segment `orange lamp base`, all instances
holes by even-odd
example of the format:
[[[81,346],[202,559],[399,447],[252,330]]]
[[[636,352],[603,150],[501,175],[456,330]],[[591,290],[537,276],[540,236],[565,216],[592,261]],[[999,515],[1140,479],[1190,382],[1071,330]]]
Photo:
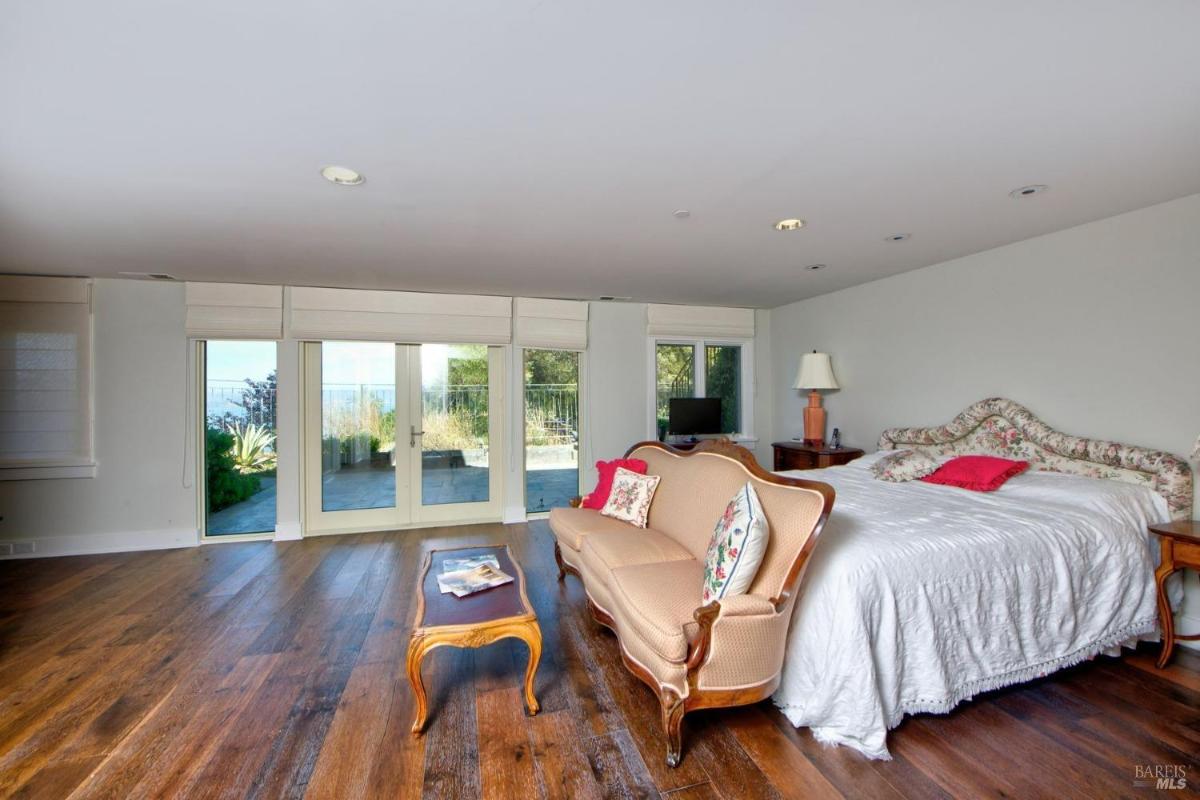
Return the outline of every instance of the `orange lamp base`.
[[[821,403],[821,397],[818,391],[812,390],[809,396],[809,404],[803,411],[804,427],[804,441],[805,445],[820,447],[824,445],[824,434],[826,419],[826,412]]]

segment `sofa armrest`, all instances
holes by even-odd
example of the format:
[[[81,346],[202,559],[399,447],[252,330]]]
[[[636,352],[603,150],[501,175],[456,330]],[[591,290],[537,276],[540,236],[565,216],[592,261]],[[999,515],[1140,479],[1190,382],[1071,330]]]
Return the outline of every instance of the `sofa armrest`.
[[[778,673],[783,654],[790,615],[779,610],[769,598],[749,594],[731,597],[700,607],[693,613],[700,630],[690,645],[686,666],[689,684],[698,688],[703,677],[704,684],[709,687],[740,686],[767,681]]]
[[[757,595],[747,594],[731,596],[720,601],[713,601],[696,609],[693,613],[693,617],[699,628],[697,635],[692,639],[686,663],[689,671],[698,668],[704,661],[711,645],[714,624],[721,619],[731,619],[774,615],[776,611],[775,605],[768,599]]]
[[[769,598],[752,594],[743,594],[725,598],[720,601],[719,617],[735,617],[774,614],[777,610]]]

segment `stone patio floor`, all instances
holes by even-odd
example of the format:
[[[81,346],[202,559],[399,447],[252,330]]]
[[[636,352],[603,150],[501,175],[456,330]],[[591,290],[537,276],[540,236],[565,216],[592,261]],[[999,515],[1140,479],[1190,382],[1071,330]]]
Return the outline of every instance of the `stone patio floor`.
[[[368,468],[348,468],[327,474],[323,480],[323,508],[327,511],[388,507],[395,505],[394,471],[390,467]],[[262,479],[262,490],[243,502],[209,515],[207,529],[208,536],[274,531],[276,515],[276,487],[274,477]],[[422,478],[422,500],[425,505],[486,501],[488,497],[488,468],[460,466],[424,470]],[[529,469],[526,473],[526,505],[530,512],[546,511],[557,506],[565,506],[571,497],[579,494],[577,468]]]

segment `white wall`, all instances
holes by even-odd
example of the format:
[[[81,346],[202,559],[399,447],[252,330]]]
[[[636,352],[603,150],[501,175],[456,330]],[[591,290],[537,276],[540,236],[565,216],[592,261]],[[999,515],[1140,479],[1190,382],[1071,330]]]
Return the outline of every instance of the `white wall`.
[[[184,485],[184,471],[186,374],[183,285],[148,282],[97,280],[94,287],[95,429],[96,478],[0,482],[0,540],[36,540],[37,555],[193,545],[197,538],[195,490]]]
[[[584,452],[581,456],[585,492],[596,483],[595,460],[618,458],[633,444],[647,438],[647,364],[646,305],[638,303],[592,302],[589,311],[589,336],[587,357],[586,396],[584,407]]]
[[[789,386],[801,353],[814,349],[830,352],[841,390],[825,394],[829,428],[840,426],[845,442],[872,450],[884,427],[941,425],[975,400],[997,395],[1017,400],[1058,430],[1152,447],[1187,456],[1200,433],[1200,194],[774,309],[770,315],[774,390],[774,436],[790,437],[802,429],[803,397]],[[1200,587],[1191,576],[1186,625],[1200,626]]]

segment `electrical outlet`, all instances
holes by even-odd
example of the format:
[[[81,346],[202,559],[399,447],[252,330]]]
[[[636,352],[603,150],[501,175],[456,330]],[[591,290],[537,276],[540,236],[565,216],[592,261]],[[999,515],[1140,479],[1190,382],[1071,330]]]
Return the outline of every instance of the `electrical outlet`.
[[[13,542],[11,546],[12,554],[16,555],[23,554],[33,554],[36,549],[36,543],[32,541],[27,541],[23,542]]]

